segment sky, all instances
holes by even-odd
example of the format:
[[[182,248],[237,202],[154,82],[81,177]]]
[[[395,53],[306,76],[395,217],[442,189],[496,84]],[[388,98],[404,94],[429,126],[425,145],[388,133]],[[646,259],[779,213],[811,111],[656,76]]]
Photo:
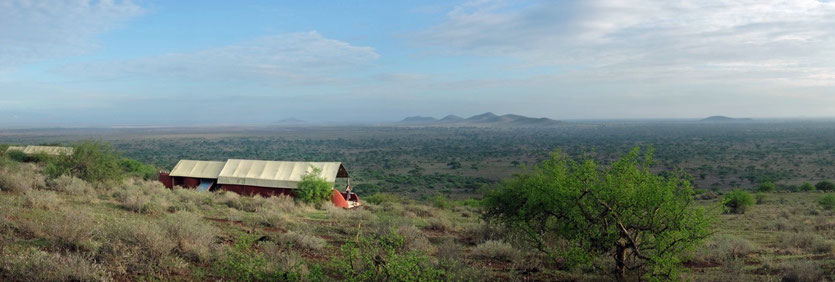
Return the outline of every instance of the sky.
[[[442,117],[448,114],[468,116],[486,112],[566,119],[596,119],[698,118],[715,115],[763,118],[835,116],[835,2],[814,0],[693,0],[472,1],[304,1],[0,0],[0,126],[218,125],[268,124],[291,118],[314,122],[389,122],[415,115]]]

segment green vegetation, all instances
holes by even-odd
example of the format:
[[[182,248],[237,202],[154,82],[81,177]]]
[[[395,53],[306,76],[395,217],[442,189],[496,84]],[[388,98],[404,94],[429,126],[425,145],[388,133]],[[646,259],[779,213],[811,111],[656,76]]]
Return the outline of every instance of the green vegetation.
[[[819,200],[818,198],[818,203],[823,209],[827,210],[831,210],[835,209],[835,195],[828,194],[824,196],[822,196]]]
[[[487,195],[485,201],[487,216],[503,222],[510,230],[519,230],[534,247],[551,257],[566,259],[571,264],[589,264],[597,257],[612,255],[618,277],[625,277],[627,269],[644,268],[648,277],[678,278],[680,255],[696,245],[710,234],[713,220],[706,209],[692,207],[693,192],[688,182],[678,177],[662,177],[650,171],[651,153],[642,155],[636,147],[627,155],[607,168],[600,168],[592,159],[581,162],[570,161],[558,154],[535,169],[532,173],[518,176]],[[554,246],[551,237],[567,241],[563,246]]]
[[[805,182],[799,187],[799,191],[803,191],[806,192],[811,191],[815,191],[816,189],[816,187],[810,183],[809,182]]]
[[[755,200],[753,196],[748,192],[741,190],[737,189],[727,193],[723,198],[723,204],[726,209],[727,213],[741,214],[745,213],[749,207],[755,204]]]
[[[766,193],[775,192],[777,188],[776,184],[770,181],[766,181],[761,183],[760,184],[757,188],[756,191],[762,193]]]
[[[815,186],[817,190],[829,192],[835,190],[835,183],[828,181],[819,181]]]
[[[320,176],[322,170],[314,167],[312,171],[304,175],[298,184],[298,188],[296,190],[296,195],[295,199],[302,202],[310,204],[320,204],[330,199],[333,187],[333,183],[328,182]]]

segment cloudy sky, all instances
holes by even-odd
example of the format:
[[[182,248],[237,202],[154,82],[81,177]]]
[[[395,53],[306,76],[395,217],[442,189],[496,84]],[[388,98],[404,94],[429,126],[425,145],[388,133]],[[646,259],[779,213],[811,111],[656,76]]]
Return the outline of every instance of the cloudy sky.
[[[695,118],[716,115],[748,117],[835,117],[835,2],[812,0],[665,0],[499,1],[176,1],[0,0],[0,126],[46,126],[221,124],[270,123],[291,117],[316,122],[370,122],[393,121],[412,115],[442,116],[450,113],[465,116],[489,111],[561,119]]]

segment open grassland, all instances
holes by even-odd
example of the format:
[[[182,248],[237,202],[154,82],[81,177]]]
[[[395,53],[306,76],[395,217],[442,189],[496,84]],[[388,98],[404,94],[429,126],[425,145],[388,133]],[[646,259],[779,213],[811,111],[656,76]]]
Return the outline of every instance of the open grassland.
[[[154,182],[132,179],[116,184],[92,184],[69,176],[45,180],[38,165],[4,160],[0,166],[0,280],[16,281],[193,280],[400,280],[407,279],[476,281],[539,280],[610,280],[611,262],[603,257],[592,267],[570,270],[536,252],[510,232],[483,222],[475,201],[455,202],[439,196],[423,203],[390,194],[366,195],[366,206],[355,210],[344,210],[325,204],[319,207],[297,203],[286,197],[245,197],[232,193],[209,193],[180,189],[169,190]],[[819,281],[835,279],[835,222],[832,211],[823,210],[816,201],[826,193],[771,193],[742,215],[720,215],[715,234],[685,260],[686,271],[681,279],[700,281]],[[718,198],[703,197],[699,205],[716,206]]]

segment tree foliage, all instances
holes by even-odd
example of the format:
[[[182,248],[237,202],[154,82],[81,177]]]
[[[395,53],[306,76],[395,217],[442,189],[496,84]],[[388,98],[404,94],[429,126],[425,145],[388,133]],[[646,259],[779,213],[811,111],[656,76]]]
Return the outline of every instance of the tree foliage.
[[[317,168],[313,168],[313,170],[303,176],[301,181],[300,181],[296,190],[296,195],[295,199],[307,203],[319,204],[329,199],[331,195],[333,187],[333,183],[328,182],[324,178],[320,176],[321,169]]]
[[[824,180],[817,183],[815,186],[818,189],[816,190],[825,191],[831,191],[835,190],[835,183],[833,183],[829,181]]]
[[[776,185],[774,182],[769,181],[765,181],[761,183],[760,184],[756,189],[758,193],[759,192],[767,193],[776,191],[777,186]]]
[[[661,176],[651,172],[652,156],[651,150],[642,155],[639,147],[635,149],[607,168],[600,167],[592,159],[579,162],[568,159],[557,153],[527,174],[516,176],[485,196],[485,215],[521,232],[523,236],[539,250],[555,259],[561,257],[571,266],[590,263],[598,256],[609,256],[614,259],[619,277],[623,277],[628,270],[643,270],[646,276],[654,278],[676,278],[680,265],[680,255],[708,236],[715,217],[709,210],[693,207],[693,191],[689,182],[674,174]]]
[[[754,205],[755,201],[754,197],[748,192],[736,189],[726,194],[723,198],[723,203],[728,213],[741,214],[745,213],[748,207]]]
[[[55,157],[46,166],[44,171],[51,179],[62,175],[71,175],[89,182],[97,182],[118,181],[123,179],[125,174],[123,169],[120,164],[121,158],[117,155],[109,144],[92,141],[86,141],[74,146],[73,154]]]

